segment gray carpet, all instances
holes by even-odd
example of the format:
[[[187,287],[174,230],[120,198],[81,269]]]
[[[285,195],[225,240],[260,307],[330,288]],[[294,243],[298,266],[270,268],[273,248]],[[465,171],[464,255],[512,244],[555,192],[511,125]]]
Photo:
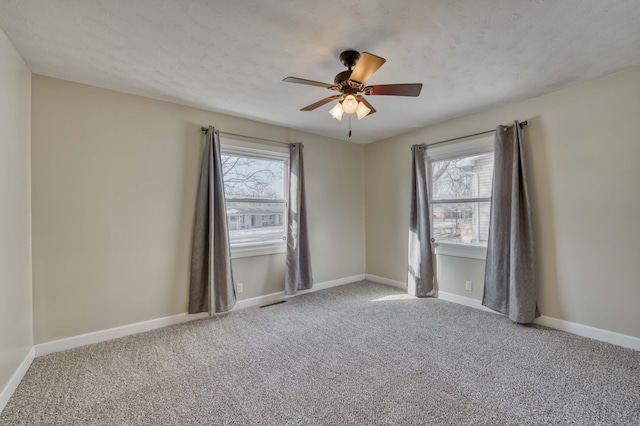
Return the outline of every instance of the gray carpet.
[[[411,299],[396,288],[362,282],[290,298],[287,303],[261,309],[254,308],[37,358],[0,416],[0,424],[201,425],[340,425],[479,424],[486,425],[555,424],[640,424],[640,352],[541,327],[527,327],[514,324],[504,317],[435,299]]]

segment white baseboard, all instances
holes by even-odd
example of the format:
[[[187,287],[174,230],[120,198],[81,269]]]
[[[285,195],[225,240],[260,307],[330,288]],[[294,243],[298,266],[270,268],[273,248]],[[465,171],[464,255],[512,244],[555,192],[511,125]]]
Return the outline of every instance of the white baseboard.
[[[444,300],[474,308],[495,314],[502,315],[501,313],[492,310],[483,305],[480,300],[475,299],[446,292],[438,291],[438,298]]]
[[[640,351],[640,338],[614,332],[585,325],[546,316],[540,316],[533,323],[552,328],[574,334],[589,338]]]
[[[448,301],[463,305],[493,313],[498,313],[480,304],[482,302],[475,299],[457,295],[447,292],[437,291],[437,298]],[[407,291],[407,285],[405,283],[374,275],[366,274],[366,279],[370,281],[402,289]]]
[[[314,284],[312,288],[308,290],[301,290],[295,295],[285,295],[284,291],[242,300],[238,301],[232,310],[233,311],[253,306],[258,306],[276,302],[300,295],[330,288],[355,282],[361,281],[365,279],[365,273],[353,276]]]
[[[640,351],[640,338],[572,322],[545,316],[540,316],[533,323],[585,337],[614,344],[620,346]],[[436,296],[440,299],[467,306],[499,315],[503,315],[486,307],[479,300],[442,291],[438,291]],[[366,279],[370,281],[395,287],[406,289],[406,284],[401,282],[378,276],[366,274]]]
[[[194,320],[209,317],[208,313],[191,314],[184,313],[136,323],[65,338],[35,345],[35,355],[37,357],[52,353],[87,345],[101,342],[117,338],[149,331],[169,326]]]
[[[366,280],[398,288],[405,290],[407,290],[407,284],[404,282],[397,281],[382,277],[381,277],[374,275],[369,274],[365,274],[365,278]]]
[[[361,281],[365,279],[365,274],[360,274],[352,276],[343,278],[324,282],[320,283],[314,284],[312,288],[308,290],[302,290],[297,294],[303,294],[307,293],[326,289],[351,283]],[[286,297],[291,297],[290,295]]]
[[[635,337],[568,321],[542,315],[534,320],[534,323],[540,325],[585,337],[614,344],[620,346],[636,350],[640,350],[640,338]],[[482,305],[480,300],[474,299],[445,292],[439,292],[438,297],[441,299],[468,306],[495,314],[502,315],[501,313],[492,310]]]
[[[79,335],[43,343],[35,345],[35,356],[39,356],[118,338],[153,330],[190,321],[209,317],[208,313],[191,314],[184,313],[141,322]],[[285,299],[284,291],[238,301],[231,311],[271,303]],[[317,291],[333,287],[363,280],[365,275],[361,274],[334,280],[315,284],[312,289],[298,292],[302,294]]]
[[[185,322],[208,317],[207,313],[191,315],[185,313],[113,328],[34,345],[35,356],[39,356],[126,336]],[[586,337],[611,343],[640,351],[640,338],[634,337],[550,317],[542,316],[536,319],[534,323]],[[312,289],[298,292],[303,294],[359,281],[364,279],[406,290],[406,284],[402,282],[369,274],[361,274],[315,284]],[[271,294],[238,301],[232,311],[276,302],[292,296],[285,296],[283,291]],[[438,291],[438,298],[493,313],[498,313],[483,306],[479,300],[440,291]],[[24,368],[25,373],[31,361]]]
[[[0,413],[3,411],[9,400],[23,378],[35,357],[35,349],[33,346],[29,351],[12,376],[9,381],[5,386],[0,393]]]
[[[229,311],[231,312],[247,308],[249,307],[263,305],[280,301],[284,299],[284,292],[278,292],[270,294],[237,301],[234,307]]]

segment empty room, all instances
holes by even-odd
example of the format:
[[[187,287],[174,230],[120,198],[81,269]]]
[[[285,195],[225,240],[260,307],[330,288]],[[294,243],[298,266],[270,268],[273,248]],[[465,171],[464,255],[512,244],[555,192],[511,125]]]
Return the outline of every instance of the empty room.
[[[519,425],[523,424],[639,425],[640,416],[640,0],[297,1],[0,0],[0,425]]]

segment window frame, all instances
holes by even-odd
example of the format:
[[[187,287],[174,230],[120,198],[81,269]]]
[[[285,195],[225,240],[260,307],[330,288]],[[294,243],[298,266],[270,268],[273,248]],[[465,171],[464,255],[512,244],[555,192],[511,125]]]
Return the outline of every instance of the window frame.
[[[426,146],[427,169],[428,195],[430,226],[431,235],[434,236],[433,210],[434,206],[434,202],[438,204],[474,202],[472,203],[491,202],[493,191],[490,197],[477,197],[454,199],[442,199],[434,200],[433,195],[432,162],[437,161],[490,153],[494,153],[494,138],[495,132],[484,136],[466,138],[459,141],[432,147]],[[440,242],[432,242],[433,253],[437,255],[444,255],[475,259],[486,260],[487,248],[483,246]]]
[[[289,173],[289,163],[290,159],[289,148],[262,143],[251,142],[246,140],[230,138],[221,136],[220,141],[220,151],[221,155],[235,155],[250,158],[282,161],[284,164],[284,187],[283,191],[284,199],[277,199],[273,200],[261,198],[236,198],[227,200],[225,196],[225,208],[228,202],[261,202],[280,203],[284,204],[283,225],[286,231],[288,220]],[[232,259],[235,258],[250,257],[286,253],[287,242],[284,238],[282,242],[266,242],[250,243],[239,245],[230,245],[230,254]]]

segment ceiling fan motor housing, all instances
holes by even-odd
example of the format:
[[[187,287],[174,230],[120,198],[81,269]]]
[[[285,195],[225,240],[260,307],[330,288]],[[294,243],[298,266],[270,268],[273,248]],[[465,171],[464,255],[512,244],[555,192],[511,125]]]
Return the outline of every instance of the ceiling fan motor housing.
[[[346,50],[341,53],[339,57],[342,64],[347,67],[348,67],[350,71],[357,63],[359,58],[360,58],[360,53],[354,50]]]

